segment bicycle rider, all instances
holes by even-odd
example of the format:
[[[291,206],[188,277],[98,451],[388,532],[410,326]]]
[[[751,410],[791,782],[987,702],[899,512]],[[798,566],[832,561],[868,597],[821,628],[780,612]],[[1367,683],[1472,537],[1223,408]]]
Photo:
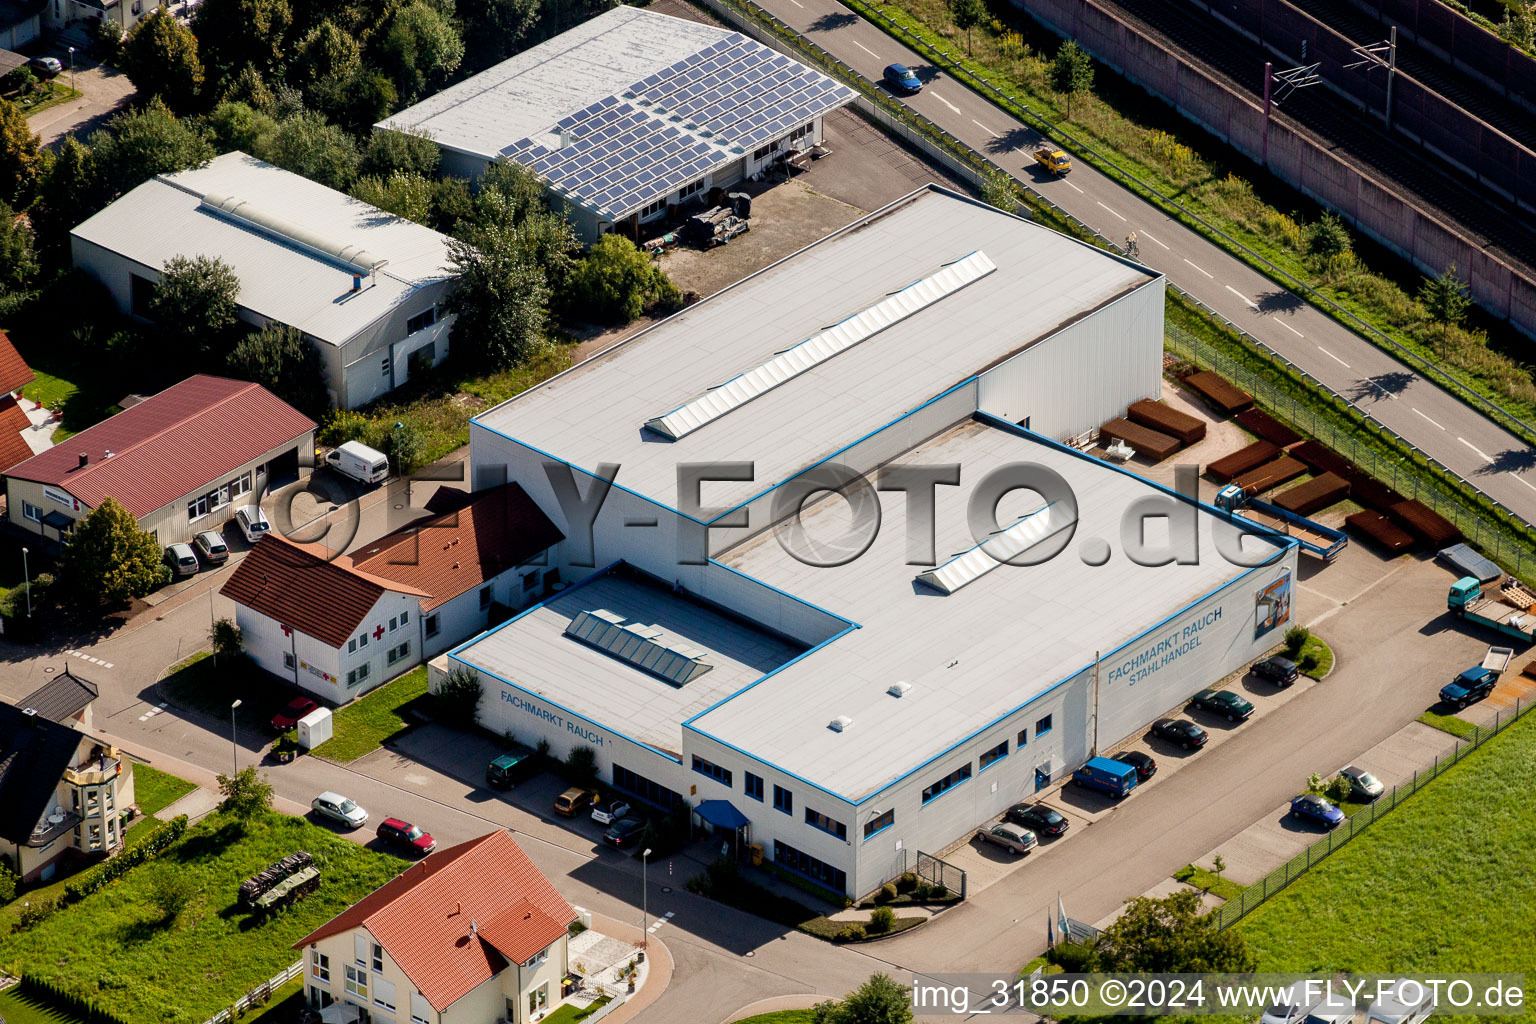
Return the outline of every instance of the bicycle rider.
[[[1138,243],[1137,235],[1134,231],[1126,237],[1126,251],[1128,256],[1135,257],[1139,256]]]

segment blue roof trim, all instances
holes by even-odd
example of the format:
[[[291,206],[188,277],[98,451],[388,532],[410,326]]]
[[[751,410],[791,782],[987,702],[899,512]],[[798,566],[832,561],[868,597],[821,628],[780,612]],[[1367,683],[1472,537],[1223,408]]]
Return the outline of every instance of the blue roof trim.
[[[605,577],[621,564],[625,564],[623,559],[618,559],[601,568],[593,571],[559,593],[530,606],[497,626],[479,633],[445,653],[457,659],[459,653],[518,621],[523,617],[543,608],[557,598],[563,598],[596,579]]]

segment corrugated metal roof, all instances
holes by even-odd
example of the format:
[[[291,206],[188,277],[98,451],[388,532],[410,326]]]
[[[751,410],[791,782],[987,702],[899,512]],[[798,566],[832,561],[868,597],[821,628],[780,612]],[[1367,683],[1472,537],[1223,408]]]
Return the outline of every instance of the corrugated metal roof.
[[[35,374],[16,349],[4,331],[0,331],[0,395],[18,391],[25,385],[35,379]]]
[[[421,994],[440,1012],[472,989],[495,976],[510,963],[522,963],[563,936],[577,913],[506,831],[497,831],[429,856],[292,946],[297,950],[328,937],[365,927]]]
[[[345,561],[325,558],[305,546],[295,544],[275,533],[270,533],[253,546],[220,590],[223,595],[278,622],[339,649],[357,630],[365,616],[386,590],[385,585],[352,571]]]
[[[197,374],[139,404],[77,434],[67,441],[12,468],[6,475],[60,487],[93,509],[110,495],[139,518],[207,485],[216,485],[240,467],[294,442],[316,427],[312,421],[255,383]]]
[[[160,176],[142,184],[75,228],[71,235],[158,270],[173,256],[215,255],[231,266],[240,281],[239,305],[265,317],[281,321],[327,343],[340,345],[411,297],[418,289],[449,277],[446,236],[238,151],[221,155],[201,168]],[[284,240],[282,233],[244,222],[202,202],[211,195],[225,204],[238,202],[268,215],[264,220],[302,225],[305,235],[320,235],[363,250],[388,263],[352,292],[353,265],[318,253],[307,237]]]

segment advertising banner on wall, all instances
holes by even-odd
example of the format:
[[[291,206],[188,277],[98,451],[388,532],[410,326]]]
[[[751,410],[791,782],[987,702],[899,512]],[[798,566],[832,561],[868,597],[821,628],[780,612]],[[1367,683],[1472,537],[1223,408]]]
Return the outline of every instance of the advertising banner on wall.
[[[1255,640],[1288,622],[1291,603],[1291,574],[1287,571],[1283,576],[1256,592],[1255,597]]]

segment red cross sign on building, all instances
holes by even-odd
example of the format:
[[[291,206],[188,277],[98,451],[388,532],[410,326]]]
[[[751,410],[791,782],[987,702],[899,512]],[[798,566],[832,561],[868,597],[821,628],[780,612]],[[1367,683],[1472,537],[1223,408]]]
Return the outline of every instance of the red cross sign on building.
[[[385,629],[381,623],[374,631],[373,635],[375,640],[381,640],[385,632]]]

